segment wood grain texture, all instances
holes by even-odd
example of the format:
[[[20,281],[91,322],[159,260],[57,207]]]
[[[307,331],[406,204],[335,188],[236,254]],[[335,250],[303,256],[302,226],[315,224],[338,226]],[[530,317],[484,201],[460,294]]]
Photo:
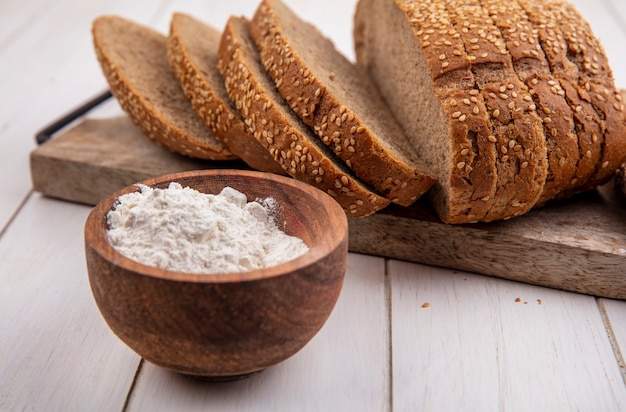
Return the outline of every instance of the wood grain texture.
[[[0,410],[7,411],[27,410],[37,411],[50,410],[67,411],[90,410],[121,410],[140,359],[111,333],[99,314],[89,289],[85,268],[82,235],[84,221],[89,211],[87,207],[54,201],[33,195],[3,236],[0,245],[0,299],[3,303],[0,312],[0,398]]]
[[[393,388],[396,410],[419,393],[427,393],[431,405],[445,405],[441,409],[468,410],[467,397],[459,396],[483,381],[492,389],[494,372],[471,373],[487,355],[473,349],[482,342],[486,324],[491,335],[499,328],[509,330],[518,322],[520,343],[507,347],[508,360],[501,368],[508,373],[511,390],[485,394],[492,400],[496,395],[509,411],[522,410],[534,399],[573,397],[552,410],[566,410],[568,405],[589,405],[580,399],[599,400],[586,410],[612,409],[606,395],[616,384],[603,378],[589,386],[591,368],[595,378],[603,366],[611,377],[618,363],[603,364],[606,354],[595,353],[589,337],[597,338],[597,350],[607,351],[602,334],[572,334],[572,329],[585,330],[587,321],[596,317],[598,311],[585,296],[577,307],[579,296],[567,294],[553,305],[568,301],[563,310],[551,310],[549,326],[544,320],[535,328],[537,309],[505,317],[499,313],[531,308],[532,298],[545,298],[545,290],[535,287],[527,294],[511,292],[509,281],[483,279],[491,285],[489,309],[479,305],[482,295],[472,286],[465,295],[458,283],[464,275],[435,271],[439,289],[458,288],[457,294],[446,295],[446,312],[438,312],[435,323],[424,322],[421,265],[389,264],[389,276],[402,269],[404,294],[417,302],[394,307],[395,343],[402,343],[398,334],[417,336],[403,357],[396,350],[393,361],[384,350],[387,325],[383,294],[383,259],[355,254],[349,256],[346,284],[336,308],[324,328],[301,352],[278,366],[244,381],[213,385],[187,379],[147,364],[134,387],[132,379],[140,359],[110,333],[97,311],[86,280],[81,234],[89,208],[30,195],[30,170],[27,162],[36,129],[103,89],[105,83],[92,52],[88,32],[91,18],[101,13],[117,13],[166,30],[172,11],[184,11],[203,17],[220,28],[231,13],[251,15],[258,2],[254,0],[232,2],[95,0],[87,2],[30,0],[26,9],[22,1],[0,1],[1,28],[0,63],[4,96],[0,101],[0,169],[7,178],[0,188],[0,244],[0,366],[0,410],[122,410],[128,394],[130,411],[227,410],[325,411],[340,410],[390,410],[389,369],[413,373],[416,385],[401,385],[398,379]],[[619,85],[626,86],[625,20],[626,4],[622,0],[574,1],[604,43]],[[344,52],[352,56],[351,23],[354,1],[330,2],[288,1],[330,36]],[[625,302],[600,299],[621,349],[626,348]],[[430,335],[451,342],[452,352],[462,352],[463,357],[431,356],[422,371],[415,362],[428,348],[422,343]],[[535,357],[514,356],[513,350],[528,343]],[[516,297],[529,298],[527,306],[505,307]]]
[[[530,411],[535,410],[592,410],[617,411],[626,409],[626,390],[607,337],[607,332],[592,297],[494,279],[462,272],[453,273],[440,269],[403,262],[391,261],[389,269],[391,273],[393,365],[393,405],[396,410],[442,410],[455,409],[461,405],[464,410]]]
[[[486,224],[462,225],[447,225],[440,222],[429,208],[421,203],[405,208],[394,205],[372,216],[361,219],[349,219],[350,251],[468,271],[575,292],[626,300],[626,208],[617,201],[611,188],[607,186],[597,191],[591,191],[565,201],[549,204],[519,218]],[[173,168],[224,167],[238,167],[218,162],[191,164],[159,147],[141,135],[123,117],[82,123],[32,152],[31,165],[35,189],[49,196],[91,204],[120,188],[144,178],[170,173]]]
[[[122,14],[149,24],[154,20],[155,13],[160,12],[160,1],[138,0],[131,4],[122,0],[94,0],[86,7],[77,7],[73,2],[63,1],[46,2],[39,0],[33,0],[27,7],[16,1],[0,1],[0,15],[4,16],[0,38],[0,66],[2,70],[2,88],[6,95],[0,100],[0,132],[2,143],[0,158],[3,173],[10,176],[0,188],[0,229],[5,225],[27,196],[31,188],[28,164],[28,154],[35,146],[34,135],[43,126],[103,89],[106,83],[93,53],[93,48],[89,32],[92,19],[101,13]],[[62,21],[71,21],[73,24],[58,25]]]
[[[626,299],[626,209],[615,200],[612,188],[608,186],[597,191],[587,192],[569,200],[547,205],[516,219],[486,224],[453,226],[441,224],[427,208],[417,206],[407,209],[389,208],[364,220],[350,221],[351,251],[371,254],[484,274],[553,288],[611,298]]]
[[[617,361],[617,365],[622,375],[625,384],[626,386],[626,302],[606,299],[599,299],[598,304],[601,313],[606,324],[605,324],[615,355]]]
[[[199,169],[208,169],[217,167],[238,168],[248,168],[243,162],[212,163],[175,154],[157,145],[141,134],[127,117],[122,116],[111,119],[88,119],[54,139],[50,144],[45,144],[32,151],[30,161],[33,188],[52,197],[94,205],[102,199],[104,193],[109,194],[142,180],[166,174]]]
[[[348,258],[344,287],[334,310],[326,324],[307,346],[291,358],[282,363],[244,380],[221,383],[217,385],[186,378],[146,363],[142,370],[128,407],[128,412],[139,411],[238,411],[242,412],[263,411],[295,411],[302,412],[333,411],[390,411],[390,366],[388,332],[389,327],[385,300],[385,268],[384,259],[374,257],[351,254]]]

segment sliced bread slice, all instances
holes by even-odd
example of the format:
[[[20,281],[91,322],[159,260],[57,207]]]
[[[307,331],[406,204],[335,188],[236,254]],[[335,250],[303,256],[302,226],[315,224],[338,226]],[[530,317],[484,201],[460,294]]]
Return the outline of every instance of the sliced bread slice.
[[[343,208],[349,217],[360,217],[369,215],[387,206],[389,201],[368,189],[334,154],[329,148],[322,144],[308,127],[298,118],[275,88],[274,84],[262,65],[258,51],[250,35],[248,20],[231,16],[223,32],[218,54],[218,65],[225,79],[226,89],[253,135],[261,143],[288,174],[297,179],[310,184],[331,195]]]
[[[528,18],[526,13],[517,1],[481,0],[482,4],[500,30],[509,52],[517,75],[529,88],[532,101],[541,117],[547,148],[548,174],[543,191],[537,203],[542,204],[556,197],[558,193],[570,187],[577,174],[581,154],[575,120],[571,109],[558,82],[551,73],[549,64],[542,48],[538,32]]]
[[[497,156],[498,182],[493,205],[485,220],[507,219],[528,212],[535,205],[543,190],[547,176],[546,143],[541,121],[526,85],[522,83],[514,70],[510,54],[499,30],[485,8],[476,0],[440,0],[445,6],[457,32],[463,41],[472,72],[485,101],[493,128],[493,134],[497,140]]]
[[[217,54],[221,33],[207,24],[189,15],[181,13],[174,13],[171,20],[168,41],[168,54],[170,65],[197,114],[218,138],[236,155],[254,169],[267,172],[284,174],[283,169],[248,131],[226,92],[223,78],[217,66]]]
[[[626,127],[621,97],[615,89],[611,71],[600,43],[593,35],[586,21],[567,2],[559,1],[518,0],[536,29],[551,70],[573,111],[579,138],[580,154],[576,177],[572,181],[570,187],[558,194],[557,197],[566,197],[576,192],[589,189],[607,181],[626,156]]]
[[[93,21],[92,32],[96,54],[111,91],[131,119],[146,136],[172,151],[192,157],[215,160],[227,160],[237,158],[213,134],[203,123],[196,114],[181,88],[168,63],[166,44],[166,36],[152,29],[118,16],[102,16]]]
[[[323,142],[351,167],[359,177],[380,194],[401,205],[410,205],[432,186],[435,179],[410,143],[377,89],[365,72],[349,61],[312,25],[302,20],[280,0],[263,0],[257,9],[251,23],[252,36],[260,51],[263,63],[279,91],[302,121],[313,128]]]
[[[366,68],[376,82],[392,110],[397,115],[407,134],[437,176],[437,182],[430,192],[432,202],[441,220],[447,223],[466,223],[483,221],[492,207],[497,186],[496,151],[497,139],[493,134],[484,99],[477,86],[461,36],[455,28],[443,3],[431,2],[395,2],[391,0],[360,0],[355,15],[354,38],[358,64]]]
[[[604,145],[601,157],[597,164],[596,171],[592,179],[581,186],[583,190],[605,183],[612,177],[614,172],[626,159],[626,121],[623,100],[615,85],[612,71],[605,52],[600,42],[593,33],[589,24],[572,5],[565,1],[559,0],[549,0],[542,3],[554,18],[555,22],[561,30],[567,43],[567,57],[578,67],[578,86],[579,94],[587,99],[596,110],[601,120],[601,124],[604,135]]]

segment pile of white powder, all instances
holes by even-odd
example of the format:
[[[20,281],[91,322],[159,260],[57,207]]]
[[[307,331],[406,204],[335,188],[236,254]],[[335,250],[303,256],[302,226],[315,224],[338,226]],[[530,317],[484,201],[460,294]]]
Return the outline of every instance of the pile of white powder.
[[[127,257],[144,264],[164,269],[192,273],[227,273],[240,272],[269,267],[294,259],[307,252],[308,248],[301,239],[286,234],[279,229],[273,217],[276,203],[272,197],[261,201],[247,202],[246,196],[233,188],[225,187],[219,195],[205,194],[174,182],[166,189],[156,189],[140,184],[140,191],[120,196],[115,206],[107,215],[109,240],[114,248]]]

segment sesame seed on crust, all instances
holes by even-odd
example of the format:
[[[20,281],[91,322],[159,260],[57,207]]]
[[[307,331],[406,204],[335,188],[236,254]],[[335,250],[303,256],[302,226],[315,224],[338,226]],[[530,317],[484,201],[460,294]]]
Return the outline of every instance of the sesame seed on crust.
[[[535,111],[524,97],[530,95],[527,86],[521,82],[513,68],[512,60],[501,32],[485,8],[476,0],[445,0],[451,20],[461,35],[467,52],[476,58],[469,63],[477,85],[484,99],[488,113],[492,114],[496,112],[499,116],[490,118],[497,147],[508,147],[509,141],[518,141],[524,150],[499,154],[496,163],[498,183],[493,203],[485,219],[488,221],[501,219],[529,211],[537,201],[542,191],[547,176],[546,147],[541,122]],[[522,209],[511,208],[510,204],[514,198],[521,201]],[[484,53],[480,54],[475,52],[474,46],[479,46]],[[528,162],[528,166],[524,168],[519,167],[522,162]]]
[[[578,138],[572,113],[565,96],[559,93],[561,87],[550,72],[550,68],[540,43],[538,32],[529,20],[527,14],[516,1],[481,0],[481,2],[502,34],[512,59],[514,69],[518,77],[528,88],[530,93],[523,98],[548,116],[542,119],[543,133],[546,140],[548,169],[545,186],[536,204],[542,204],[553,198],[562,190],[566,189],[577,172],[577,166],[580,156]]]
[[[432,186],[435,179],[416,154],[377,90],[367,75],[338,52],[329,40],[322,36],[315,27],[301,20],[279,0],[263,0],[257,9],[251,23],[251,32],[266,70],[273,79],[279,92],[290,103],[291,107],[304,123],[315,129],[322,141],[330,147],[338,157],[351,166],[357,176],[379,193],[394,202],[406,206],[411,204]],[[392,182],[398,180],[406,184],[396,185],[387,183],[389,176]],[[327,129],[320,135],[322,124]],[[333,67],[332,71],[327,71],[327,67]]]
[[[92,31],[95,51],[101,67],[112,93],[132,121],[146,136],[169,150],[191,157],[214,160],[230,160],[236,158],[213,134],[196,115],[169,66],[166,47],[166,36],[147,27],[117,16],[102,16],[93,21]],[[140,47],[144,50],[142,54],[127,52],[134,47]],[[159,89],[150,79],[159,78]]]
[[[245,119],[249,130],[290,176],[314,186],[330,195],[343,207],[348,217],[360,217],[369,215],[387,206],[389,201],[368,189],[347,167],[343,167],[341,163],[325,145],[318,143],[314,134],[290,109],[288,104],[277,92],[259,60],[258,52],[249,36],[247,19],[230,17],[222,36],[219,51],[219,67],[225,79],[226,89]]]
[[[223,86],[223,79],[217,65],[217,50],[221,33],[212,27],[186,14],[174,13],[171,19],[167,47],[170,66],[196,113],[215,135],[232,152],[254,169],[271,173],[284,174],[283,170],[247,130],[239,114],[233,106]]]
[[[590,144],[591,148],[583,148],[581,143],[581,153],[585,154],[588,150],[592,150],[592,157],[600,157],[594,168],[587,178],[579,179],[572,185],[577,187],[562,195],[566,196],[576,191],[585,190],[607,181],[612,175],[614,169],[620,165],[626,155],[626,125],[621,104],[617,98],[618,94],[603,49],[593,34],[587,22],[566,2],[552,0],[538,3],[530,0],[520,0],[520,2],[539,31],[542,39],[542,44],[554,75],[561,83],[576,115],[586,112],[595,125],[587,132],[585,137]],[[595,133],[598,126],[601,133]],[[605,163],[611,167],[602,167]],[[580,160],[587,158],[583,155]]]
[[[450,20],[446,6],[441,2],[403,2],[395,1],[395,6],[403,13],[423,51],[434,81],[435,88],[441,107],[448,118],[452,159],[449,171],[449,195],[443,193],[438,197],[449,196],[449,200],[438,213],[442,220],[449,223],[465,223],[482,220],[491,206],[496,188],[497,175],[495,169],[496,154],[495,141],[491,140],[491,125],[487,117],[483,97],[473,86],[475,82],[461,36]],[[442,67],[439,57],[444,54],[449,65]],[[478,108],[478,113],[474,112],[474,107]],[[466,99],[471,105],[465,104]],[[463,164],[462,169],[457,166]]]

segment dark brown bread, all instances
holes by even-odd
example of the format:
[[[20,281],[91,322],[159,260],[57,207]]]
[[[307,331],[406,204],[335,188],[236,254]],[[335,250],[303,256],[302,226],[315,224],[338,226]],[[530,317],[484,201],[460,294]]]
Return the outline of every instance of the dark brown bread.
[[[535,205],[543,190],[547,175],[546,146],[541,120],[538,116],[527,87],[519,78],[513,68],[511,57],[502,38],[502,34],[487,12],[477,0],[446,0],[445,3],[451,19],[457,30],[461,35],[476,82],[483,96],[489,113],[493,134],[496,138],[498,155],[496,163],[498,180],[494,201],[485,221],[507,219],[527,212]]]
[[[496,220],[515,216],[554,198],[561,198],[605,182],[626,156],[626,140],[622,99],[616,91],[605,54],[587,24],[568,3],[558,0],[522,0],[510,2],[491,0],[441,0],[425,2],[406,0],[359,0],[355,20],[355,45],[358,61],[372,75],[395,114],[432,169],[437,171],[438,182],[432,190],[434,205],[442,220],[453,223]],[[483,165],[483,172],[496,179],[493,201],[484,203],[482,209],[475,206],[475,197],[468,196],[479,181],[457,174],[453,168],[436,167],[437,162],[452,166],[457,160],[454,155],[462,147],[463,141],[484,141],[479,134],[455,130],[451,115],[459,117],[466,112],[450,112],[450,94],[474,92],[473,101],[469,96],[461,99],[480,117],[482,108],[488,109],[486,119],[480,121],[490,129],[489,140],[495,143],[496,160],[490,150],[477,150],[479,146],[471,144],[475,155],[470,166]],[[460,170],[469,164],[458,162]],[[483,216],[475,211],[487,209]],[[494,172],[484,165],[493,165]]]
[[[251,23],[251,34],[260,51],[263,63],[279,91],[302,121],[313,128],[323,142],[327,145],[354,170],[357,175],[379,193],[394,202],[403,205],[411,204],[431,187],[435,180],[409,142],[376,88],[367,75],[336,50],[332,42],[326,38],[313,26],[302,20],[279,0],[263,0],[257,9]]]
[[[205,23],[191,16],[180,13],[174,13],[171,20],[167,46],[170,65],[197,114],[216,136],[228,147],[230,151],[256,170],[284,174],[283,169],[256,140],[247,130],[237,111],[232,104],[224,86],[224,80],[217,66],[217,54],[221,33]]]
[[[224,76],[226,89],[253,135],[281,165],[288,174],[297,179],[315,186],[334,197],[337,202],[343,207],[349,217],[362,217],[373,213],[389,205],[388,200],[373,193],[333,154],[295,114],[276,89],[272,80],[264,69],[257,49],[250,36],[248,21],[242,18],[230,17],[222,36],[218,54],[219,58],[218,66]]]
[[[553,198],[561,191],[571,186],[571,182],[576,176],[578,160],[580,156],[578,137],[574,125],[573,114],[564,96],[560,95],[557,81],[552,75],[537,33],[525,12],[516,1],[482,0],[480,2],[499,29],[511,57],[514,69],[518,78],[528,87],[532,101],[541,119],[547,150],[548,173],[542,193],[537,203],[542,204]]]
[[[624,107],[621,96],[615,86],[612,72],[603,48],[599,41],[593,34],[589,25],[570,3],[562,1],[550,0],[547,4],[550,9],[554,11],[556,21],[565,36],[568,46],[568,57],[577,65],[580,75],[578,83],[579,88],[587,92],[591,102],[601,119],[604,130],[604,148],[594,178],[580,189],[586,189],[605,183],[611,178],[615,169],[620,166],[626,158],[626,121],[624,117]]]
[[[117,16],[101,16],[93,22],[92,31],[95,50],[104,74],[113,94],[132,120],[145,135],[172,151],[192,157],[215,160],[227,160],[236,158],[213,134],[202,122],[194,111],[169,66],[166,47],[166,36],[147,27]]]
[[[429,193],[437,212],[442,220],[449,223],[465,223],[484,220],[493,202],[497,179],[495,162],[496,154],[496,138],[492,134],[483,97],[474,86],[475,82],[460,34],[455,29],[443,4],[427,2],[396,2],[385,0],[360,0],[356,11],[354,33],[357,61],[371,74],[414,145],[437,176],[437,182]],[[382,81],[387,76],[391,81]]]
[[[538,117],[532,115],[533,108],[525,98],[528,94],[523,84],[513,76],[510,58],[503,46],[472,32],[486,29],[497,32],[496,27],[487,27],[488,15],[477,16],[474,12],[482,10],[476,4],[439,2],[407,2],[380,0],[362,0],[358,6],[355,22],[355,43],[359,63],[367,67],[416,146],[438,173],[438,183],[433,190],[434,204],[442,221],[460,223],[506,219],[526,212],[533,206],[540,194],[546,177],[545,142]],[[424,115],[438,111],[446,113],[435,126],[432,117]],[[492,189],[492,193],[477,197],[476,192],[482,187],[485,191]],[[467,162],[456,154],[470,154],[474,157]],[[464,128],[469,119],[475,127]],[[449,98],[455,92],[460,98]],[[492,179],[488,185],[484,176]],[[420,84],[414,89],[410,85]]]
[[[566,196],[577,191],[585,190],[606,182],[626,157],[626,123],[622,99],[615,87],[611,71],[602,46],[592,33],[588,24],[569,3],[558,0],[540,1],[534,0],[518,0],[539,32],[543,48],[550,64],[552,73],[559,81],[576,114],[588,121],[584,124],[589,130],[585,133],[578,132],[579,140],[584,137],[581,147],[581,161],[594,164],[593,171],[585,176],[577,176],[572,189],[564,192],[559,196]]]

